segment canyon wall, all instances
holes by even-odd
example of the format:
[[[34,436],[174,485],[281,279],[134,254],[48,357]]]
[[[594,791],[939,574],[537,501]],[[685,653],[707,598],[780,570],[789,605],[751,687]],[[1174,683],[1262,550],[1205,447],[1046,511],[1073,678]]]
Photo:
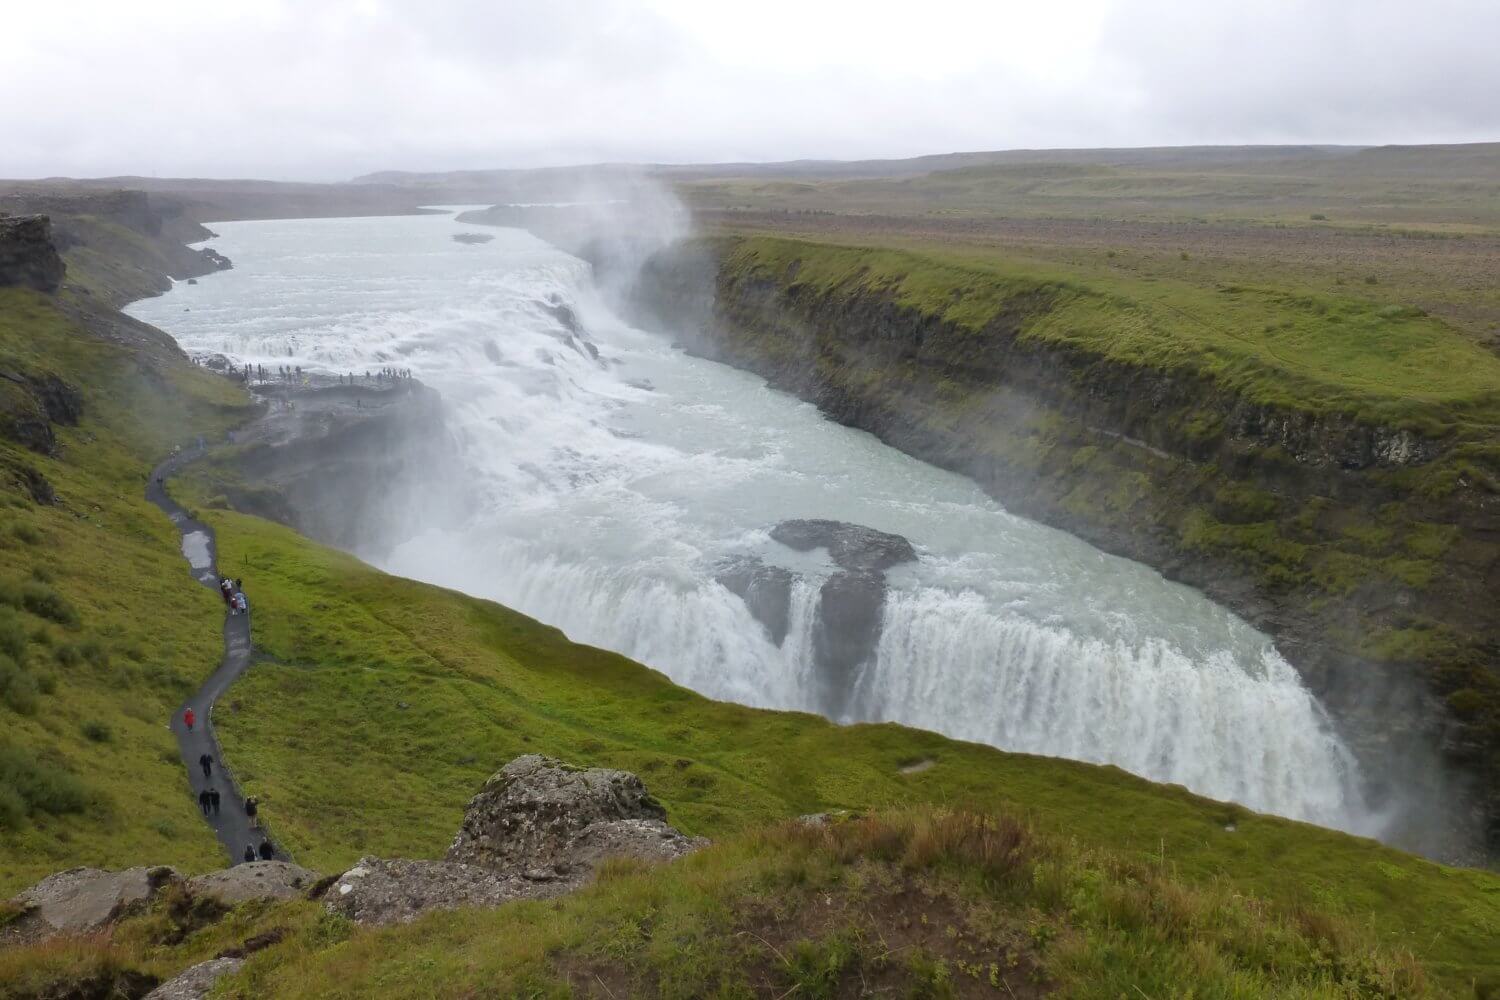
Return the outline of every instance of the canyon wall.
[[[868,431],[912,455],[971,477],[1010,509],[1062,529],[1202,590],[1266,631],[1300,671],[1363,759],[1376,796],[1433,796],[1435,809],[1459,803],[1451,830],[1409,830],[1404,840],[1438,855],[1472,858],[1477,843],[1500,844],[1500,504],[1493,474],[1450,437],[1363,421],[1347,413],[1281,407],[1252,401],[1205,376],[1133,365],[1024,335],[1053,308],[1056,291],[1041,283],[1007,298],[978,329],[900,302],[877,282],[829,285],[799,278],[803,263],[823,251],[807,242],[789,254],[783,240],[768,265],[752,238],[682,242],[645,262],[624,306],[638,323],[671,330],[687,350],[760,373],[779,388],[813,402],[833,420]]]

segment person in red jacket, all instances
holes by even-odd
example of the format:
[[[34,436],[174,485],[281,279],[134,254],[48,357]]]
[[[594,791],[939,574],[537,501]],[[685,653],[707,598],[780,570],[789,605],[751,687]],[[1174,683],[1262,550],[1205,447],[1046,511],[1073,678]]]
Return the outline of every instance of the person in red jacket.
[[[183,719],[186,726],[189,731],[193,730],[196,717],[194,710],[190,707],[185,710],[183,715]]]

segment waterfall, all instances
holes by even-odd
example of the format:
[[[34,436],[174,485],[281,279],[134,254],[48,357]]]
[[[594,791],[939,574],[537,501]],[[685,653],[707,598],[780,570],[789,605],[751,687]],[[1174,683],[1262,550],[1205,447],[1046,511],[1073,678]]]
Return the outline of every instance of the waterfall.
[[[793,552],[771,539],[769,529],[789,518],[825,518],[864,525],[909,539],[920,558],[889,573],[875,652],[852,677],[845,720],[891,720],[1006,749],[1105,763],[1262,810],[1366,833],[1377,832],[1354,761],[1315,700],[1264,635],[1201,596],[1143,567],[1006,512],[969,481],[913,460],[732,368],[686,356],[661,335],[629,328],[598,301],[586,265],[520,232],[501,230],[490,244],[458,246],[448,216],[228,223],[220,245],[237,267],[131,308],[176,336],[188,351],[225,353],[237,361],[341,371],[398,364],[441,392],[477,507],[464,522],[425,526],[403,543],[366,554],[390,571],[491,598],[560,627],[575,640],[618,650],[707,695],[761,707],[816,710],[814,637],[822,584],[835,570],[825,551]],[[789,578],[782,642],[716,576],[727,559],[752,558]]]

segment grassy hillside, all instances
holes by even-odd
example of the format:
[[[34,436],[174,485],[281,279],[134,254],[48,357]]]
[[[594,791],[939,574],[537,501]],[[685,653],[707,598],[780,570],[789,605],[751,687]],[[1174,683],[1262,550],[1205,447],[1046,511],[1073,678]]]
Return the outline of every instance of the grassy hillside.
[[[85,330],[87,300],[57,300],[21,289],[0,289],[0,371],[30,375],[54,374],[80,390],[83,414],[78,427],[58,426],[59,454],[50,458],[0,437],[0,739],[0,893],[6,894],[51,871],[80,864],[125,865],[156,858],[196,868],[216,863],[219,851],[193,809],[166,721],[183,695],[220,653],[216,605],[184,571],[175,530],[142,496],[148,470],[191,426],[213,436],[247,414],[247,399],[223,380],[197,370],[152,332],[110,327],[128,342],[108,342]],[[56,493],[56,503],[36,503],[27,484],[42,476]]]

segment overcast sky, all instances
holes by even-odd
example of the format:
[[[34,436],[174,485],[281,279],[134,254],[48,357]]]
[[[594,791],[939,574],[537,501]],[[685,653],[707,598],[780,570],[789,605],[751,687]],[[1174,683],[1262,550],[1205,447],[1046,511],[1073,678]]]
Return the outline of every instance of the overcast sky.
[[[609,161],[683,162],[903,156],[956,150],[1205,143],[1500,141],[1500,0],[901,0],[525,0],[12,0],[0,22],[0,176],[139,174],[333,180],[381,169],[433,170]]]

